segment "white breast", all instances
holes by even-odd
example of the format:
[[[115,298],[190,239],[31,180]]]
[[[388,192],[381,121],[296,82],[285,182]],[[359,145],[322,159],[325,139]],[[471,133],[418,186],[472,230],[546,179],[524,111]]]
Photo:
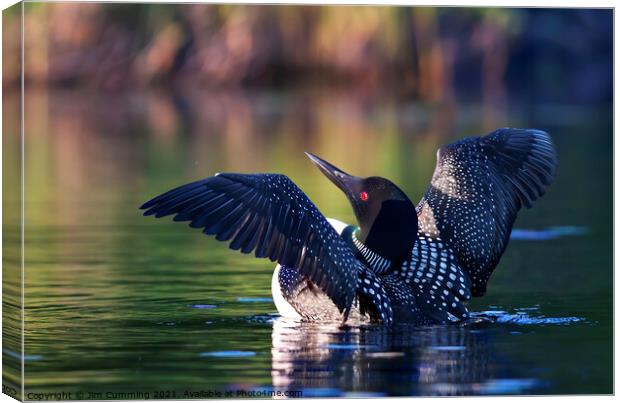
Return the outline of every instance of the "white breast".
[[[272,283],[271,285],[273,301],[279,313],[283,317],[293,319],[300,319],[301,317],[297,311],[286,301],[282,294],[278,278],[281,266],[277,264],[272,277]]]

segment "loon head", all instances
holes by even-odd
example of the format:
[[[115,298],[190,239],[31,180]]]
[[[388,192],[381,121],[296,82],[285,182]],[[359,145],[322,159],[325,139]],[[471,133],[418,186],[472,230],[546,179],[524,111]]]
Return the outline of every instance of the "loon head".
[[[366,246],[393,262],[400,262],[408,257],[417,238],[418,223],[416,210],[414,205],[403,191],[388,179],[374,176],[364,178],[350,175],[331,164],[312,154],[305,153],[327,178],[343,191],[351,204],[360,228],[358,239]]]

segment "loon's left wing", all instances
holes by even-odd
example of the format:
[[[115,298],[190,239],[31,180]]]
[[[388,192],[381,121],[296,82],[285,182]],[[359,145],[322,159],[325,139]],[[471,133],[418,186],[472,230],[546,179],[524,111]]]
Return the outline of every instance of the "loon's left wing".
[[[220,241],[231,241],[229,247],[244,253],[255,251],[255,257],[266,257],[280,264],[294,269],[306,276],[324,292],[347,317],[358,289],[360,265],[351,250],[307,196],[287,176],[276,174],[250,174],[224,173],[184,185],[158,196],[141,206],[145,211],[144,215],[154,215],[159,217],[175,214],[174,221],[190,221],[190,227],[204,228],[203,233],[214,236]],[[377,309],[388,322],[390,313],[378,305]]]
[[[542,196],[555,177],[557,162],[556,153],[549,134],[539,130],[503,128],[481,137],[472,137],[441,147],[437,153],[437,164],[429,187],[417,207],[420,233],[439,238],[454,250],[460,267],[464,269],[471,279],[473,296],[484,295],[487,281],[505,249],[518,211],[523,206],[530,207],[535,200]]]

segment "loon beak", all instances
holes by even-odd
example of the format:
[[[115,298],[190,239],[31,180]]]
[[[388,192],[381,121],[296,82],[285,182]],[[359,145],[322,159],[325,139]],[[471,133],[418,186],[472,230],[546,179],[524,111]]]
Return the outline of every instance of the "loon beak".
[[[310,153],[306,152],[305,153],[308,157],[319,169],[322,173],[348,196],[356,194],[362,180],[363,179],[350,175],[329,163]]]

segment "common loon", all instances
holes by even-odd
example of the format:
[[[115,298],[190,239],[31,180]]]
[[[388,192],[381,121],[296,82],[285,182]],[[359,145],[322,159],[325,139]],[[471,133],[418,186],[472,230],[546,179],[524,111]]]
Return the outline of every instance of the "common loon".
[[[387,324],[402,322],[420,324],[457,323],[469,318],[465,300],[485,294],[487,282],[505,249],[518,211],[523,206],[530,207],[554,180],[557,164],[556,153],[549,135],[541,130],[503,128],[481,137],[469,137],[442,147],[437,152],[436,167],[427,191],[416,207],[400,188],[386,178],[352,176],[314,155],[305,153],[323,174],[345,193],[352,207],[359,225],[355,226],[326,218],[309,199],[288,177],[278,174],[255,174],[223,173],[175,188],[143,204],[144,214],[159,217],[174,215],[174,221],[190,221],[189,225],[221,241],[230,241],[229,248],[277,262],[272,281],[274,302],[281,315],[306,320],[372,321]]]

